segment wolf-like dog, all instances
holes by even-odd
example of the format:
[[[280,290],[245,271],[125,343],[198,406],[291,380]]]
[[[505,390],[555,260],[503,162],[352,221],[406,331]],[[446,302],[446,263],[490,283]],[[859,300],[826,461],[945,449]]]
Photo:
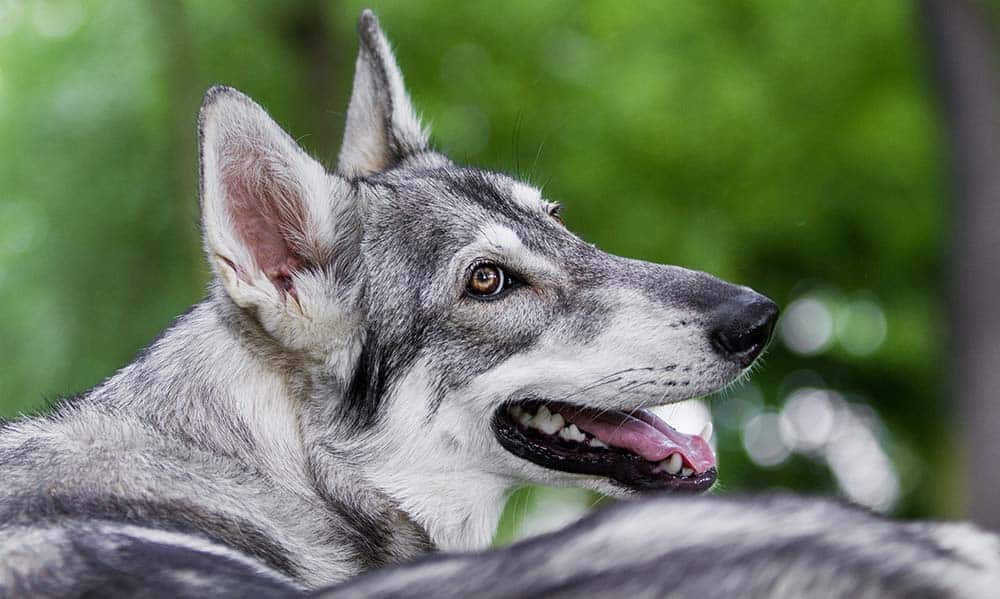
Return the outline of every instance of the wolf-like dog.
[[[693,498],[716,481],[716,459],[704,437],[680,433],[646,409],[707,394],[739,378],[766,347],[777,316],[777,306],[762,295],[699,272],[610,256],[571,234],[538,189],[503,174],[457,165],[433,148],[408,98],[396,62],[372,12],[359,19],[360,48],[339,163],[332,173],[311,158],[251,99],[228,87],[209,89],[199,116],[203,248],[214,273],[208,297],[180,317],[133,362],[93,389],[38,416],[7,422],[0,431],[0,586],[5,596],[294,596],[432,552],[480,550],[489,544],[507,494],[518,484],[577,485],[620,498],[659,491],[690,494],[617,508],[569,530],[494,553],[446,556],[386,570],[322,592],[335,596],[584,594],[609,596],[632,590],[662,597],[671,587],[724,597],[741,586],[778,595],[809,587],[842,597],[898,578],[899,588],[930,593],[960,580],[973,596],[998,570],[995,538],[968,529],[899,527],[844,508],[792,498],[759,502]]]

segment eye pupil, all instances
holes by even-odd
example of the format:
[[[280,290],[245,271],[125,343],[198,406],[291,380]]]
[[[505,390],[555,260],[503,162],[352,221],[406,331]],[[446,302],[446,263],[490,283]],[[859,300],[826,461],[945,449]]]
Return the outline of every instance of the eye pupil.
[[[473,272],[467,285],[468,292],[478,296],[486,296],[493,295],[502,290],[504,279],[503,272],[496,266],[487,264],[478,266]]]

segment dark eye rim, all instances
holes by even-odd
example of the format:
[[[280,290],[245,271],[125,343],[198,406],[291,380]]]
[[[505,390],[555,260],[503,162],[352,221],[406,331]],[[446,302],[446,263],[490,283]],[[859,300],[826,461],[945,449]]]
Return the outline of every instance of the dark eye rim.
[[[482,259],[474,262],[468,267],[465,277],[465,284],[463,293],[465,296],[478,301],[495,301],[507,295],[513,290],[525,285],[521,277],[494,261],[486,259]],[[481,267],[492,267],[499,271],[501,278],[501,285],[499,289],[489,294],[484,295],[473,292],[469,287],[472,275]]]
[[[563,207],[561,204],[555,203],[551,204],[548,210],[548,215],[562,225],[566,225],[561,214]]]

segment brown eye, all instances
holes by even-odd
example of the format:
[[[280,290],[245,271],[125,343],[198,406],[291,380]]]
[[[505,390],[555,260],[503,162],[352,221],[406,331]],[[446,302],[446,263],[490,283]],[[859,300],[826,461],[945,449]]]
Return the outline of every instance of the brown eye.
[[[505,276],[503,270],[492,264],[481,264],[473,270],[467,283],[467,290],[471,295],[482,297],[494,296],[503,290],[505,285]]]

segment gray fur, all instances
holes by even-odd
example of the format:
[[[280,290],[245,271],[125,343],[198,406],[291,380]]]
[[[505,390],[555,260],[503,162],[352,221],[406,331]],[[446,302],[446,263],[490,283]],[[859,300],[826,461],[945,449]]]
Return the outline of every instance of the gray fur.
[[[745,365],[713,342],[713,327],[742,325],[730,312],[741,301],[766,302],[760,295],[702,273],[611,256],[576,237],[551,216],[554,208],[535,190],[503,174],[460,166],[430,148],[374,15],[365,11],[359,25],[361,47],[340,162],[334,174],[314,162],[252,99],[222,86],[207,92],[200,116],[202,225],[206,254],[214,275],[207,297],[182,316],[130,364],[90,391],[60,403],[47,413],[6,423],[0,428],[0,527],[0,589],[11,595],[76,596],[96,591],[135,596],[292,596],[432,552],[483,549],[492,537],[505,497],[518,484],[578,485],[626,498],[633,491],[607,478],[545,468],[506,451],[491,431],[493,416],[506,402],[526,398],[574,402],[601,409],[632,410],[696,397],[722,387],[745,373]],[[559,576],[580,575],[568,588],[610,595],[612,586],[654,595],[675,577],[653,575],[650,561],[628,561],[652,547],[698,575],[676,588],[711,589],[718,571],[706,566],[716,551],[738,582],[753,574],[733,561],[751,552],[766,567],[805,575],[828,557],[841,573],[856,545],[837,546],[839,527],[803,528],[802,559],[783,550],[780,536],[748,525],[808,514],[812,503],[674,500],[622,508],[564,533],[495,553],[443,559],[365,579],[337,593],[393,593],[411,574],[427,585],[426,573],[464,563],[477,572],[464,583],[453,569],[455,587],[512,596],[535,594],[511,578],[487,578],[498,562],[528,571],[539,551],[561,561]],[[935,533],[914,534],[919,525],[893,525],[820,503],[821,515],[861,530],[873,526],[911,551],[884,555],[905,590],[932,588],[906,565],[930,555],[933,572],[963,574],[970,568],[967,557],[934,550]],[[466,289],[467,273],[483,259],[502,265],[520,284],[494,299],[472,297]],[[881,589],[885,580],[875,546],[862,560],[869,568],[846,589]],[[559,594],[546,569],[533,573],[539,592]],[[757,588],[785,589],[784,577],[753,577]],[[610,560],[582,550],[589,542],[615,547]],[[954,536],[994,549],[979,532]],[[679,515],[677,521],[654,517],[661,507]],[[982,556],[984,572],[995,572],[993,556]],[[828,580],[816,569],[812,581]]]
[[[773,495],[756,497],[652,498],[604,509],[567,528],[499,550],[470,554],[440,555],[364,575],[347,584],[315,595],[323,599],[449,597],[511,598],[526,597],[744,598],[909,598],[992,597],[1000,586],[1000,545],[996,537],[961,524],[897,523],[825,500]]]

